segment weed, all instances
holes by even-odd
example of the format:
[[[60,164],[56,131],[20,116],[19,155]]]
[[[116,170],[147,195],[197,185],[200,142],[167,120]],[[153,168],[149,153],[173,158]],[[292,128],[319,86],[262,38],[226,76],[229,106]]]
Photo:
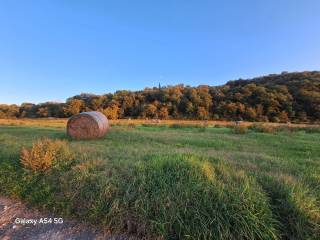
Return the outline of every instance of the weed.
[[[233,128],[234,132],[237,134],[246,134],[248,131],[248,127],[243,125],[235,125]]]
[[[25,169],[31,170],[35,172],[43,172],[47,171],[53,167],[60,164],[60,165],[67,161],[71,160],[73,158],[73,154],[71,153],[70,149],[65,141],[57,140],[53,140],[45,138],[37,141],[33,145],[31,149],[23,148],[20,157],[21,163]]]
[[[265,124],[255,124],[249,127],[249,128],[253,130],[258,132],[269,133],[275,133],[276,129],[274,126]]]

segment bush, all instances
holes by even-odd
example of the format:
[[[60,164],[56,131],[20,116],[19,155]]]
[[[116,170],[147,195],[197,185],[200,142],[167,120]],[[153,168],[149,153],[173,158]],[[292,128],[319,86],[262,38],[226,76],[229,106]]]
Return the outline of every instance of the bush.
[[[131,128],[135,128],[137,126],[133,123],[129,123],[127,126]]]
[[[140,125],[143,127],[151,127],[155,126],[155,124],[149,123],[144,123]]]
[[[191,128],[206,128],[207,126],[199,124],[192,124],[184,123],[178,124],[180,123],[173,123],[175,124],[171,124],[170,127],[171,128],[176,129]]]
[[[65,164],[65,162],[69,162],[73,157],[73,155],[66,141],[58,140],[45,139],[41,139],[33,144],[32,148],[28,149],[27,148],[23,148],[20,155],[20,159],[21,163],[25,169],[31,170],[35,172],[43,172],[47,171],[56,166]]]
[[[296,128],[288,126],[281,126],[277,128],[277,131],[290,135],[297,131],[298,130],[300,129],[298,128]]]
[[[171,124],[170,127],[171,128],[177,129],[186,127],[182,124],[173,123],[175,124]]]
[[[202,126],[198,128],[198,131],[201,132],[206,132],[208,127],[204,126]]]
[[[308,133],[320,133],[320,127],[307,127],[306,129],[305,127],[305,132]]]
[[[276,128],[270,125],[262,124],[255,124],[251,126],[250,129],[251,129],[258,132],[269,133],[274,133],[276,130]]]
[[[238,134],[243,134],[247,133],[248,129],[248,127],[243,125],[235,125],[233,128],[235,133]]]

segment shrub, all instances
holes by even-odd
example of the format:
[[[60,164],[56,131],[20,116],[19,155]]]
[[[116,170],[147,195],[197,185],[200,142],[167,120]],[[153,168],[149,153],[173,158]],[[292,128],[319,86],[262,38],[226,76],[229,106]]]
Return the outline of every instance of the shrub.
[[[306,129],[305,127],[305,132],[308,133],[320,133],[320,127],[307,127]]]
[[[208,127],[204,126],[202,126],[198,128],[199,132],[206,132]]]
[[[274,133],[276,130],[276,128],[270,125],[262,124],[255,124],[251,126],[250,129],[251,129],[258,132],[269,133]]]
[[[133,123],[129,123],[127,126],[131,128],[135,128],[137,126]]]
[[[180,123],[173,123],[175,124],[171,124],[170,127],[171,128],[177,129],[190,128],[206,128],[207,126],[199,124],[192,124],[184,123],[178,124]]]
[[[277,131],[282,132],[289,135],[293,134],[293,133],[298,130],[300,129],[288,126],[281,126],[277,128]]]
[[[149,123],[145,123],[141,124],[141,126],[146,127],[151,127],[155,126],[155,124]]]
[[[114,126],[121,126],[123,125],[119,122],[113,122],[109,125]]]
[[[186,127],[184,125],[175,123],[173,124],[172,125],[171,123],[170,128],[172,128],[176,129]]]
[[[35,172],[43,172],[47,171],[53,167],[65,164],[65,162],[69,162],[73,157],[73,155],[66,141],[58,140],[45,139],[41,139],[33,144],[32,148],[28,149],[27,148],[23,148],[20,155],[20,159],[21,163],[25,169],[31,170]]]
[[[238,134],[243,134],[247,133],[248,129],[246,126],[242,125],[235,125],[233,128],[235,133]]]

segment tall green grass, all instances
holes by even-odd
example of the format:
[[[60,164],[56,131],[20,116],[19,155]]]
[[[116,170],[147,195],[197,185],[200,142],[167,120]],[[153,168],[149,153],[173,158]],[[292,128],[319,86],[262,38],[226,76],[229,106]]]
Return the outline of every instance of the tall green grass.
[[[320,193],[319,189],[320,177],[320,147],[318,143],[319,133],[296,131],[289,134],[281,131],[272,134],[250,130],[244,134],[235,134],[232,128],[208,128],[204,131],[194,128],[159,128],[155,126],[142,126],[138,127],[114,127],[104,140],[74,141],[66,139],[63,129],[33,128],[27,127],[0,127],[0,194],[22,199],[40,208],[109,228],[115,233],[126,232],[140,237],[170,239],[317,239],[320,235]],[[19,162],[19,153],[22,147],[30,148],[33,142],[42,137],[68,140],[68,147],[76,154],[71,163],[45,172],[34,172],[25,170]]]

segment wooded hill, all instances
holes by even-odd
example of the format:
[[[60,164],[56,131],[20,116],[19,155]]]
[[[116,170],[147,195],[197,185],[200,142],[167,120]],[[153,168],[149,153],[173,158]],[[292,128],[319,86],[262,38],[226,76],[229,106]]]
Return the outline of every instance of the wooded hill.
[[[128,118],[186,119],[213,119],[259,121],[286,122],[311,122],[320,121],[320,71],[299,72],[276,74],[245,80],[241,79],[234,81],[230,81],[221,86],[212,86],[202,85],[195,87],[181,85],[149,88],[139,91],[129,91],[123,90],[103,95],[81,94],[67,99],[66,103],[57,103],[49,102],[40,104],[24,103],[20,106],[0,104],[0,118],[13,118],[68,117],[79,112],[97,110],[103,112],[109,119]]]

